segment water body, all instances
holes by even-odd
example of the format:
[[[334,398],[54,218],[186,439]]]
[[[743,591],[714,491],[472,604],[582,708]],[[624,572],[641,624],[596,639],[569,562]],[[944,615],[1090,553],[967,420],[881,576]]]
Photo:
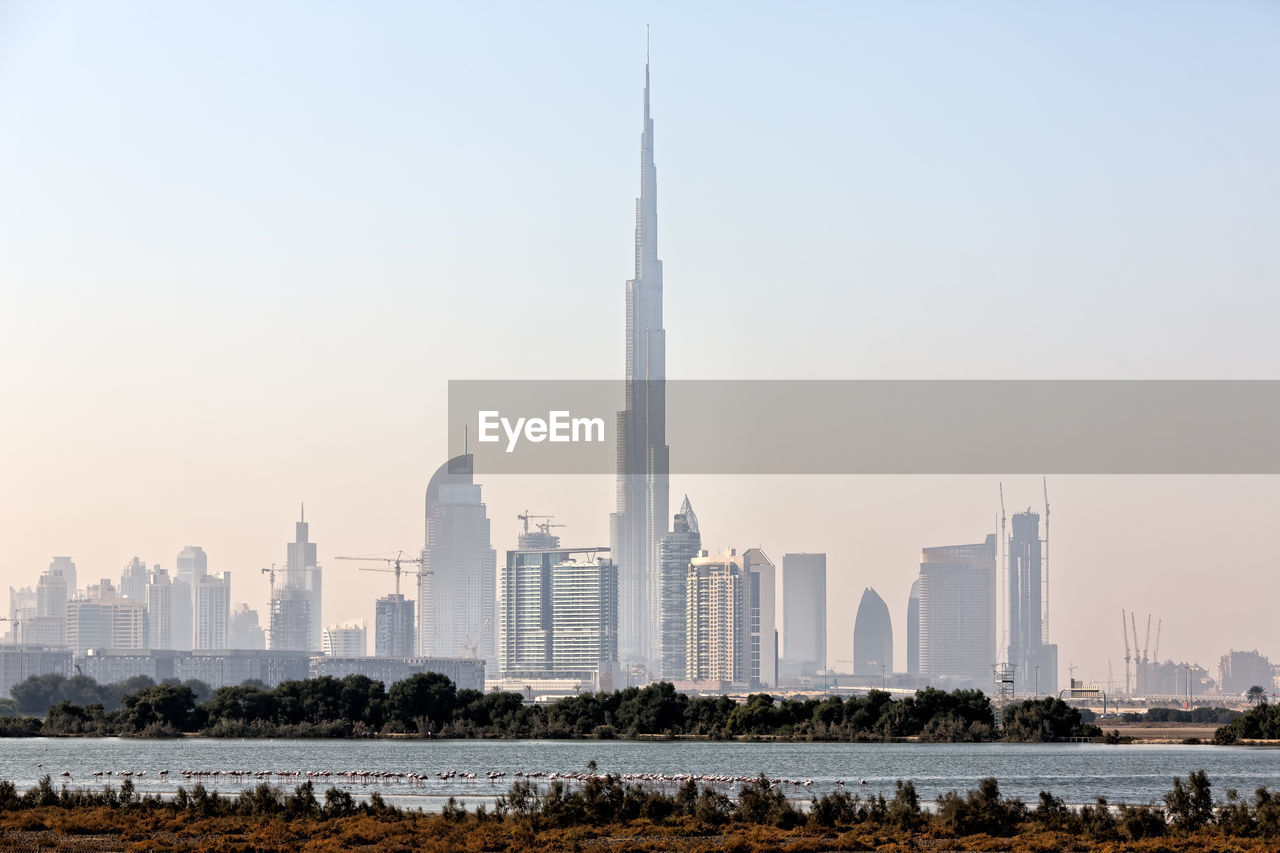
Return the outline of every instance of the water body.
[[[232,777],[227,772],[298,772],[265,780],[289,789],[307,779],[307,772],[332,774],[311,777],[319,792],[332,785],[365,796],[376,789],[391,803],[434,810],[450,795],[474,805],[487,802],[507,790],[517,772],[582,773],[593,759],[601,772],[757,776],[812,781],[810,786],[783,784],[788,794],[800,800],[835,789],[839,779],[851,793],[892,795],[896,779],[911,779],[926,802],[949,790],[967,791],[983,777],[996,776],[1004,793],[1034,804],[1041,790],[1048,790],[1070,803],[1085,803],[1103,795],[1113,802],[1143,803],[1160,800],[1174,778],[1202,768],[1208,772],[1219,800],[1229,787],[1250,795],[1260,784],[1280,790],[1280,751],[1262,748],[1170,745],[860,744],[573,741],[265,740],[182,739],[175,740],[29,738],[0,740],[0,776],[25,789],[47,773],[57,782],[81,788],[121,783],[120,771],[130,771],[137,791],[171,793],[181,784],[190,788],[198,778],[184,779],[180,771],[222,771],[222,775],[199,777],[206,788],[230,794],[264,781],[251,775]],[[338,775],[348,771],[425,774],[426,780],[355,778]],[[437,779],[435,773],[476,773],[476,779]],[[490,782],[488,771],[507,773],[505,777]],[[733,795],[737,786],[725,783],[718,788]]]

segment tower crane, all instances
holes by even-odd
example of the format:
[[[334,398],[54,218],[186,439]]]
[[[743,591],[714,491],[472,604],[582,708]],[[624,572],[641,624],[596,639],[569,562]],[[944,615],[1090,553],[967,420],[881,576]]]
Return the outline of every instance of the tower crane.
[[[278,563],[272,563],[269,568],[262,568],[261,573],[269,575],[269,582],[271,590],[271,596],[274,598],[277,567]]]
[[[1145,641],[1142,652],[1142,663],[1144,667],[1148,665],[1150,660],[1148,656],[1148,651],[1150,647],[1150,642],[1151,636],[1150,632],[1151,624],[1151,616],[1149,613],[1146,629],[1146,634]]]
[[[523,524],[523,533],[527,535],[530,531],[530,521],[536,519],[551,519],[555,517],[551,515],[545,515],[531,514],[527,508],[523,514],[518,514],[517,517]],[[543,523],[534,525],[539,529],[542,529]],[[548,522],[547,526],[565,526],[563,525],[550,525]]]
[[[469,658],[476,659],[477,657],[478,640],[473,640],[471,635],[466,635],[464,643],[463,651],[468,654]],[[484,633],[491,624],[492,620],[487,618],[485,620],[477,634],[482,637]]]
[[[1133,637],[1133,651],[1135,667],[1135,673],[1134,684],[1136,692],[1141,692],[1143,685],[1140,651],[1136,626],[1135,615],[1131,610],[1129,614],[1130,620],[1130,625]]]
[[[1125,612],[1122,608],[1122,635],[1124,639],[1125,649],[1125,654],[1124,658],[1126,667],[1125,672],[1125,691],[1126,695],[1131,695],[1130,686],[1130,668],[1131,656],[1128,635],[1128,626],[1125,619]]]
[[[19,637],[22,620],[16,616],[14,618],[4,617],[0,617],[0,621],[12,622],[14,626],[13,637],[13,644],[17,645],[19,641],[18,637]]]
[[[1156,641],[1153,651],[1152,658],[1152,663],[1157,664],[1159,663],[1159,649],[1162,626],[1162,617],[1158,622],[1157,628]]]
[[[395,557],[369,556],[339,556],[334,559],[343,560],[353,560],[382,562],[392,564],[392,568],[359,567],[358,570],[363,571],[387,573],[393,573],[395,577],[395,594],[400,595],[400,577],[403,572],[422,574],[431,574],[431,570],[421,568],[422,558],[409,558],[403,556],[404,552],[400,549]],[[402,564],[418,564],[419,568],[415,570],[411,569],[407,570],[402,569]]]

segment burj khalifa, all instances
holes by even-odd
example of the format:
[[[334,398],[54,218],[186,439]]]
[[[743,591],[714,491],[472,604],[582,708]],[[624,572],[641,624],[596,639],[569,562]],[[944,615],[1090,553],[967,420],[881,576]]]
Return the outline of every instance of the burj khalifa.
[[[641,145],[641,191],[636,203],[635,256],[634,277],[626,283],[625,409],[617,414],[617,510],[610,518],[611,551],[619,569],[619,657],[625,662],[654,662],[659,658],[660,588],[659,542],[667,532],[669,500],[669,448],[666,443],[665,370],[662,263],[657,256],[657,211],[653,121],[650,114],[649,62],[646,56]]]

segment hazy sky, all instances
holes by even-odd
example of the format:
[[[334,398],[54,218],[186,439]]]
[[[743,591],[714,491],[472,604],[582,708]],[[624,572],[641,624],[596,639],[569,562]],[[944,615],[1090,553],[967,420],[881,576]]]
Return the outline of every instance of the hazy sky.
[[[601,4],[0,2],[0,584],[32,585],[53,554],[72,554],[83,582],[118,575],[132,555],[170,568],[184,544],[204,545],[213,570],[233,570],[233,599],[263,605],[269,588],[258,568],[281,560],[302,500],[326,569],[325,621],[366,618],[389,583],[332,556],[421,546],[425,482],[445,456],[445,383],[452,378],[614,378],[623,372],[623,282],[631,275],[645,25],[650,24],[669,375],[682,378],[1280,378],[1277,200],[1280,196],[1280,6],[1273,2],[652,4],[630,10]],[[1124,668],[1116,615],[1121,606],[1165,618],[1160,654],[1214,665],[1230,646],[1280,655],[1271,542],[1280,495],[1277,478],[1052,478],[1051,637],[1088,678]],[[905,601],[922,546],[978,541],[996,525],[998,475],[987,478],[708,478],[673,482],[673,502],[689,491],[708,545],[829,552],[830,659],[851,658],[852,617],[863,586],[876,586],[892,608],[899,670],[905,662]],[[612,479],[482,477],[498,550],[513,546],[519,510],[558,514],[573,542],[606,543]],[[1005,480],[1009,512],[1042,502],[1038,477]]]

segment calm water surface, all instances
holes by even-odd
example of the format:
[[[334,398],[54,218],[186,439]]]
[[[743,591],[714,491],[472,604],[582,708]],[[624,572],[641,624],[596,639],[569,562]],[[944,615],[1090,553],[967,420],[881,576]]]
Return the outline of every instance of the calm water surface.
[[[762,772],[771,777],[812,781],[812,786],[784,784],[784,789],[797,799],[832,790],[839,779],[851,793],[892,793],[895,779],[912,779],[922,798],[930,801],[943,791],[971,789],[983,777],[996,776],[1004,793],[1032,802],[1046,789],[1074,804],[1104,796],[1113,802],[1141,803],[1161,799],[1175,777],[1204,768],[1220,798],[1230,786],[1248,794],[1261,784],[1280,790],[1280,749],[1169,745],[860,744],[560,741],[351,741],[176,739],[0,739],[0,778],[28,788],[46,773],[75,787],[120,783],[119,771],[131,771],[138,791],[172,793],[184,781],[180,771],[300,771],[302,776],[276,776],[268,781],[290,788],[306,778],[308,771],[332,774],[312,778],[320,792],[331,785],[366,795],[376,789],[392,803],[434,809],[450,794],[476,805],[506,791],[517,772],[582,773],[593,759],[601,772],[754,776]],[[230,793],[259,784],[261,778],[220,775],[200,778],[207,789]],[[406,779],[362,780],[339,776],[344,771],[418,773],[429,777],[421,782]],[[434,773],[476,773],[477,779],[437,779]],[[490,782],[487,771],[506,772],[506,777]],[[731,795],[737,786],[723,784],[720,788]]]

